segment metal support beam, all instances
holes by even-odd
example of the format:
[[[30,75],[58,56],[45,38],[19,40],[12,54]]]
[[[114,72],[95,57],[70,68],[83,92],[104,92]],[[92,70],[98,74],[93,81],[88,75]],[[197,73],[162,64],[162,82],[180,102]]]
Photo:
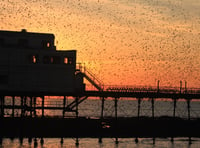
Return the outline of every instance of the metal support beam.
[[[138,98],[138,110],[137,115],[138,119],[140,115],[140,108],[142,99],[140,98]]]
[[[78,146],[79,146],[79,138],[76,138],[76,142],[75,145]]]
[[[44,96],[40,97],[42,98],[42,117],[44,117]]]
[[[0,101],[1,105],[0,103],[1,107],[0,112],[0,117],[4,117],[4,107],[5,97],[4,96],[0,96]]]
[[[68,96],[64,96],[63,101],[63,118],[65,117],[65,113],[66,101],[66,97]]]
[[[115,98],[115,118],[117,121],[118,113],[118,98]]]
[[[34,117],[38,116],[37,115],[36,110],[36,104],[37,98],[35,97],[33,98],[34,104],[33,103],[34,107]]]
[[[19,97],[21,98],[21,117],[24,117],[24,97],[23,96]]]
[[[61,145],[63,145],[64,141],[63,136],[60,141]]]
[[[154,118],[154,98],[151,98],[152,110],[152,118]]]
[[[34,147],[37,147],[38,146],[37,139],[38,138],[34,138]]]
[[[44,144],[44,140],[42,136],[40,142],[41,146],[45,145]]]
[[[191,99],[189,98],[187,98],[187,103],[188,115],[188,120],[190,120],[190,103]]]
[[[176,115],[176,110],[177,102],[177,98],[173,98],[173,106],[174,104],[173,109],[173,117],[177,116]]]
[[[24,115],[26,115],[26,112],[28,108],[26,107],[28,107],[27,102],[27,98],[29,97],[25,96],[24,99]]]
[[[153,145],[155,145],[155,137],[153,137]]]
[[[12,96],[12,117],[14,117],[15,104],[15,96]]]
[[[105,98],[103,96],[101,99],[102,102],[101,107],[101,119],[103,119],[104,113],[104,106]]]
[[[118,111],[117,108],[118,110],[118,98],[116,98],[114,99],[115,103],[115,129],[116,133],[118,130],[118,120],[117,122],[118,118],[118,113],[117,115]],[[115,142],[116,144],[120,143],[118,142],[118,138],[116,135]],[[117,133],[115,134],[117,135]]]
[[[28,137],[28,142],[30,146],[32,142],[32,137]]]
[[[30,117],[32,117],[32,113],[33,109],[32,107],[33,103],[33,97],[31,95],[30,100]]]

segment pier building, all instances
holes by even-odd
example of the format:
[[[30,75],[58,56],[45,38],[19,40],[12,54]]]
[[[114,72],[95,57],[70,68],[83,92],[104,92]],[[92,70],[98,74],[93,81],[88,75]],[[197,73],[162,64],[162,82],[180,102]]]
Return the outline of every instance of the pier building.
[[[83,76],[77,73],[76,72],[76,50],[56,50],[56,47],[54,43],[55,38],[53,34],[41,33],[36,33],[28,32],[24,29],[21,31],[0,31],[0,90],[6,91],[39,92],[67,92],[84,91],[85,87],[83,80]]]

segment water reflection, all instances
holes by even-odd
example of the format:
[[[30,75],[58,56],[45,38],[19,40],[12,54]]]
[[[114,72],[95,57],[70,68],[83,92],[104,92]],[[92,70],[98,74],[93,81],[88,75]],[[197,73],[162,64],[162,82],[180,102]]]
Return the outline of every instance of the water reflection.
[[[13,139],[5,138],[0,138],[0,147],[14,147],[12,148],[32,147],[36,148],[41,147],[61,147],[82,148],[88,147],[99,148],[112,148],[129,147],[142,148],[144,147],[149,148],[156,147],[154,148],[163,147],[169,147],[174,148],[178,147],[189,148],[194,148],[199,147],[200,143],[200,138],[187,138],[189,137],[181,138],[173,138],[173,142],[171,141],[171,137],[167,138],[154,138],[155,139],[155,143],[153,142],[153,138],[138,138],[136,143],[136,138],[119,138],[118,140],[118,144],[115,143],[116,138],[103,138],[101,143],[99,143],[99,138],[74,138],[76,139],[70,138],[33,138],[29,137],[29,138],[20,137],[20,138]],[[62,143],[60,142],[63,141]]]

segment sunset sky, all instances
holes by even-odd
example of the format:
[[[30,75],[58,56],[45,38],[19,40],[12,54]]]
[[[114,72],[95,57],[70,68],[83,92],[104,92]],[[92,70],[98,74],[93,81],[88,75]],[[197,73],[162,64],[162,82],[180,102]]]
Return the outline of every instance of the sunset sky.
[[[13,30],[18,31],[25,29],[30,32],[39,32],[54,33],[56,38],[56,45],[58,50],[69,49],[77,49],[77,61],[85,63],[87,68],[107,85],[150,85],[155,86],[158,79],[161,86],[179,86],[180,80],[187,81],[188,87],[200,87],[200,0],[0,0],[0,30]]]

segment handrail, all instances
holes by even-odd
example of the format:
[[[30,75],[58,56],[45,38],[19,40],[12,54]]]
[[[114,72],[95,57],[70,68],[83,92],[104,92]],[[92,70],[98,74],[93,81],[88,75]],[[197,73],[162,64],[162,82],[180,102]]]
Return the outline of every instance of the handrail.
[[[85,77],[90,81],[91,81],[91,82],[98,90],[103,91],[104,90],[104,86],[102,82],[102,81],[99,80],[92,72],[87,69],[86,70],[85,64],[79,63],[77,63],[76,71],[80,71],[83,75],[84,74]]]
[[[105,90],[110,91],[131,92],[154,92],[167,93],[171,92],[172,93],[183,93],[181,94],[185,93],[196,94],[200,94],[200,88],[186,88],[188,89],[182,88],[180,92],[180,87],[173,87],[165,86],[159,87],[159,91],[157,87],[158,86],[144,86],[128,85],[104,85]]]

